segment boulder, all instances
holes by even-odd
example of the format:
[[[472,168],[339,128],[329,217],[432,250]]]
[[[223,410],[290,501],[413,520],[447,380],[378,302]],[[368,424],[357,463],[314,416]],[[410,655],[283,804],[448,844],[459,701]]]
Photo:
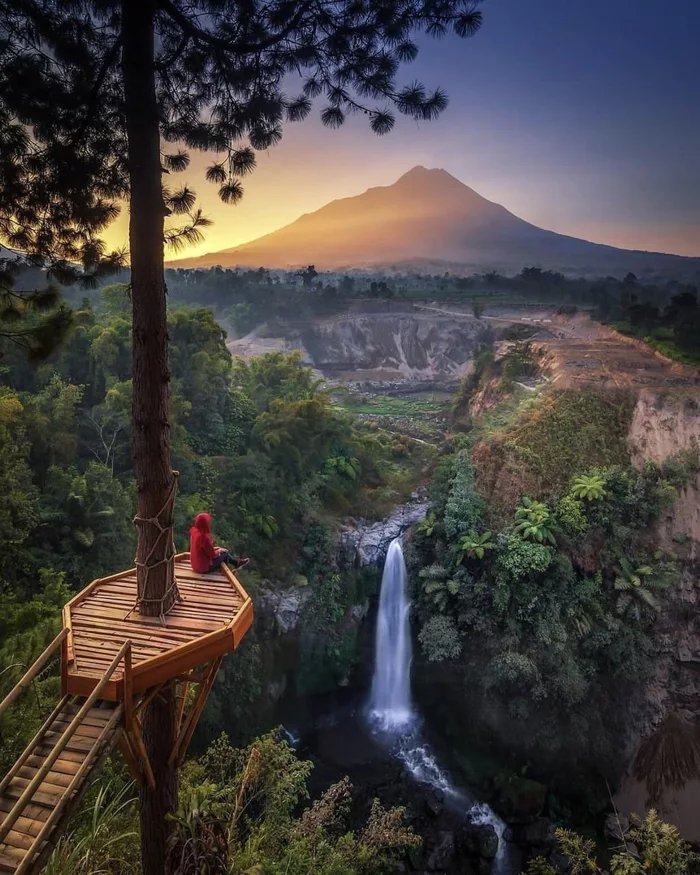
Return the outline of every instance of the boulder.
[[[540,847],[552,845],[555,841],[554,830],[554,826],[549,818],[545,817],[538,817],[537,819],[529,823],[515,825],[511,827],[513,840],[518,844],[523,845]]]
[[[452,866],[455,855],[455,839],[454,834],[450,831],[440,831],[437,835],[435,843],[426,860],[426,868],[430,871],[443,871],[448,869]]]
[[[262,616],[270,618],[274,627],[282,634],[287,634],[295,630],[299,623],[304,607],[312,596],[312,588],[296,586],[282,591],[266,590],[262,592],[258,600],[257,607]]]
[[[507,778],[495,781],[498,797],[498,811],[508,823],[527,823],[536,820],[540,815],[544,807],[547,789],[545,785],[537,781],[518,775],[509,775]]]
[[[429,788],[425,796],[425,806],[429,814],[435,817],[441,816],[445,806],[445,797],[443,792],[435,788]]]
[[[460,859],[470,857],[491,860],[495,857],[498,851],[499,840],[495,829],[491,824],[483,823],[465,823],[458,830],[456,836],[456,845]]]
[[[425,517],[429,507],[429,502],[416,498],[406,504],[398,506],[386,519],[376,522],[368,522],[364,520],[348,520],[340,535],[340,562],[344,567],[380,565],[385,559],[389,544],[411,526]]]

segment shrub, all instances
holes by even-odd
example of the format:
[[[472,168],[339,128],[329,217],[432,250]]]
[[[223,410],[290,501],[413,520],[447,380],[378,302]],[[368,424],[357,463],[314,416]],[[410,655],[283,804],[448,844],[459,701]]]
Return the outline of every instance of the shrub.
[[[419,640],[426,658],[431,662],[438,662],[459,658],[462,649],[459,635],[456,625],[450,617],[442,615],[437,615],[430,618],[422,628],[419,634]]]
[[[562,497],[559,501],[556,506],[554,515],[557,521],[566,534],[572,536],[576,536],[584,532],[588,526],[588,521],[582,507],[581,502],[570,494]]]
[[[547,542],[554,545],[555,541],[552,531],[552,521],[550,512],[547,506],[541,502],[533,500],[528,497],[524,497],[521,504],[516,510],[515,516],[516,520],[515,531],[521,535],[524,539],[541,543]]]
[[[576,499],[588,501],[598,501],[606,495],[605,482],[605,478],[601,474],[593,473],[588,475],[580,475],[574,479],[571,490],[571,495]]]
[[[455,458],[445,509],[445,529],[447,536],[451,539],[475,529],[483,514],[485,507],[483,499],[477,494],[474,478],[474,472],[469,450],[461,450]]]
[[[542,544],[527,541],[518,535],[512,533],[498,537],[497,573],[499,577],[508,581],[516,581],[526,576],[543,573],[548,569],[553,559],[553,552],[551,548]]]

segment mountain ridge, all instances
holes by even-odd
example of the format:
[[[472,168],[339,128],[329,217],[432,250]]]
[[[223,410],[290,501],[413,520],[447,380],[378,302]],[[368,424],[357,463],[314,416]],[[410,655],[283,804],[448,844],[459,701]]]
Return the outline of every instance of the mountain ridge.
[[[579,275],[597,275],[631,270],[642,275],[700,276],[700,258],[640,250],[629,250],[593,242],[541,228],[518,217],[500,204],[490,201],[443,169],[415,166],[389,185],[372,187],[361,193],[333,200],[278,229],[249,242],[202,255],[169,262],[169,267],[242,267],[291,268],[314,263],[318,269],[343,269],[399,266],[422,262],[449,265],[466,273],[478,270],[516,271],[529,264]]]

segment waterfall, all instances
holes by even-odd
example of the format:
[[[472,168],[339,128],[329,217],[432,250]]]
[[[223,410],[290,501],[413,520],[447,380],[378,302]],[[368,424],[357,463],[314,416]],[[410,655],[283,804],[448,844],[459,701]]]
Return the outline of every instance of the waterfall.
[[[407,770],[418,782],[430,785],[445,795],[446,803],[456,810],[460,810],[471,823],[492,825],[498,838],[498,850],[491,867],[491,875],[506,875],[516,870],[503,837],[505,824],[486,803],[478,802],[460,788],[455,787],[430,748],[423,739],[419,720],[412,707],[410,688],[410,675],[412,651],[409,613],[410,604],[406,590],[407,574],[400,538],[395,538],[388,548],[382,578],[375,636],[375,665],[369,701],[368,715],[371,723],[390,743],[395,756],[403,762]]]
[[[388,548],[382,579],[376,629],[375,666],[369,704],[370,716],[385,732],[394,732],[406,729],[413,721],[410,692],[411,643],[409,616],[409,603],[406,591],[407,575],[400,538],[395,538]]]

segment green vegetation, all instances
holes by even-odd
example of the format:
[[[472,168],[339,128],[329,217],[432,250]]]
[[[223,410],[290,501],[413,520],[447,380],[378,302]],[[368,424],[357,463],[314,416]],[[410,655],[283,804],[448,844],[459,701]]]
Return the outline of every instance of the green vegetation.
[[[407,440],[416,439],[431,443],[438,443],[443,435],[449,416],[450,396],[443,392],[419,392],[404,396],[369,395],[352,392],[337,393],[337,401],[346,411],[393,433],[405,436]]]
[[[623,283],[619,300],[605,308],[600,315],[606,321],[610,322],[615,329],[627,335],[641,339],[667,357],[694,366],[700,365],[700,307],[696,288],[690,287],[679,290],[667,299],[665,306],[660,306],[659,296],[649,295],[647,289],[639,283],[633,274],[628,274]]]
[[[643,820],[634,822],[631,827],[623,832],[621,845],[612,856],[609,865],[602,867],[596,858],[594,842],[583,838],[570,830],[557,829],[555,834],[561,851],[567,859],[572,875],[583,875],[587,873],[598,875],[608,872],[612,875],[689,875],[700,867],[700,855],[694,853],[689,844],[683,841],[675,827],[662,821],[655,810],[650,809]],[[559,870],[539,856],[530,862],[527,869],[527,875],[555,875]]]
[[[177,873],[205,873],[209,875],[239,875],[254,872],[276,875],[287,872],[309,875],[320,872],[341,875],[362,875],[393,870],[400,855],[420,842],[405,822],[403,808],[386,809],[375,799],[366,818],[358,823],[352,816],[353,788],[347,778],[329,787],[317,800],[310,804],[307,783],[313,764],[298,759],[288,744],[271,731],[240,750],[232,747],[225,735],[221,735],[198,760],[189,760],[182,774],[179,804],[169,845],[168,870]],[[45,870],[48,875],[96,875],[99,871],[127,875],[140,872],[137,810],[133,786],[117,771],[96,787],[51,856]]]
[[[176,542],[184,550],[192,515],[205,508],[213,513],[217,538],[231,549],[254,557],[246,581],[253,591],[265,578],[267,587],[283,586],[303,578],[313,594],[315,615],[325,617],[326,649],[338,654],[325,684],[333,684],[353,659],[354,640],[336,640],[353,587],[338,585],[331,533],[342,515],[395,504],[413,487],[415,469],[426,463],[425,448],[353,419],[337,406],[296,355],[273,354],[247,362],[234,362],[225,345],[225,336],[208,309],[172,309],[169,318],[173,403],[172,440],[175,467],[180,471],[180,490],[176,510]],[[0,513],[0,535],[4,546],[0,569],[3,645],[0,649],[0,693],[9,689],[57,631],[61,605],[90,580],[133,563],[135,540],[131,522],[135,500],[130,457],[131,354],[126,287],[115,285],[104,288],[96,308],[86,302],[74,313],[71,340],[38,366],[29,366],[22,350],[7,347],[0,376],[0,449],[4,458],[0,478],[5,498]],[[222,685],[237,684],[236,706],[250,705],[260,684],[256,642],[253,635],[239,659],[241,671],[227,666]],[[3,721],[3,757],[9,758],[39,719],[37,701],[28,699],[27,704]],[[317,611],[321,597],[327,602],[327,613]]]
[[[448,670],[468,693],[464,715],[477,713],[510,754],[534,762],[555,784],[567,766],[581,770],[579,791],[600,790],[592,774],[614,774],[626,704],[654,665],[650,630],[665,594],[679,576],[673,556],[660,552],[652,537],[654,522],[698,468],[697,453],[637,471],[630,464],[626,442],[633,404],[627,393],[546,389],[527,404],[513,404],[508,396],[500,403],[508,412],[490,411],[491,422],[503,424],[487,429],[477,420],[467,435],[453,440],[436,468],[431,489],[432,508],[424,524],[416,528],[410,557],[422,652],[429,662],[449,662]],[[482,356],[481,376],[470,386],[472,395],[496,377],[488,356]]]

